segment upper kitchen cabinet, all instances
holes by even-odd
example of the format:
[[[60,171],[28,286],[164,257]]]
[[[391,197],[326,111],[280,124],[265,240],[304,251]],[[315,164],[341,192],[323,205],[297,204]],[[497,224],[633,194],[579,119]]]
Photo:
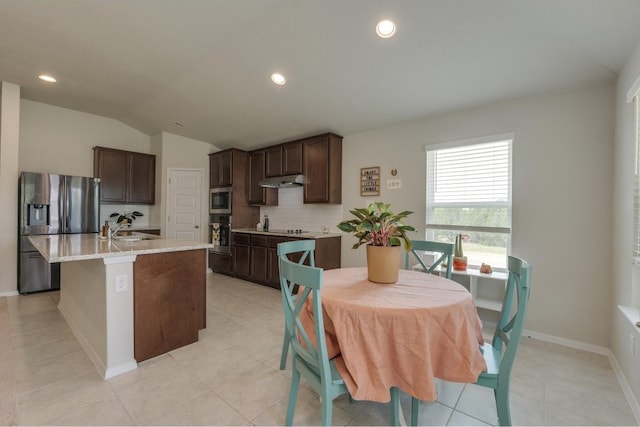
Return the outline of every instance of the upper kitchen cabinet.
[[[265,148],[265,177],[278,177],[288,175],[302,174],[303,169],[302,160],[302,141],[294,141]]]
[[[302,173],[302,141],[294,141],[265,148],[265,177],[269,178],[277,176],[292,175],[297,175]]]
[[[288,175],[303,174],[303,163],[302,159],[303,145],[302,141],[296,141],[288,143],[282,145],[282,161],[283,175]]]
[[[260,187],[259,182],[265,178],[266,150],[264,149],[249,152],[249,188],[248,203],[251,205],[278,205],[278,196],[277,189]]]
[[[125,203],[154,205],[155,201],[155,155],[127,151],[101,147],[94,147],[94,176],[101,179],[101,192],[100,199],[101,203]]]
[[[233,171],[232,162],[233,150],[230,149],[210,154],[210,188],[218,187],[231,186],[232,184]]]
[[[281,145],[276,146],[265,149],[265,177],[278,177],[283,175],[283,150]]]
[[[303,173],[305,178],[304,189],[304,203],[316,203],[341,204],[342,171],[342,137],[329,133],[309,138],[303,140]]]

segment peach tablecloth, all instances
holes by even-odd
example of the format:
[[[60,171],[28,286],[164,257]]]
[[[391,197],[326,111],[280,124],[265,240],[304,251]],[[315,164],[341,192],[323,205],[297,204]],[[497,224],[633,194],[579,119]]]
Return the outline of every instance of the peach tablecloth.
[[[396,284],[379,284],[367,281],[367,268],[345,268],[325,271],[322,293],[326,332],[330,356],[342,353],[336,360],[336,365],[354,399],[384,402],[390,401],[390,388],[394,386],[424,401],[436,400],[434,377],[456,382],[474,382],[487,367],[478,347],[483,343],[481,323],[470,293],[462,285],[442,277],[415,271],[401,270]]]

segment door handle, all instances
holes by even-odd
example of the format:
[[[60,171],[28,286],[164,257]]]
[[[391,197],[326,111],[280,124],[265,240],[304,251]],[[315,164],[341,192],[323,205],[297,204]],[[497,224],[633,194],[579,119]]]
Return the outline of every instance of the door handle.
[[[199,225],[194,225],[194,228],[198,229],[199,227],[200,229]]]

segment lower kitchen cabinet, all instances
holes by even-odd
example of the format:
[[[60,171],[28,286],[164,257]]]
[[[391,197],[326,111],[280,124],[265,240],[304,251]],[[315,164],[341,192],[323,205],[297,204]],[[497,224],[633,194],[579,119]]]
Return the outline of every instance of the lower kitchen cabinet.
[[[242,233],[232,233],[232,240],[233,272],[236,277],[245,279],[249,279],[250,275],[250,258],[251,254],[250,239],[250,234]]]
[[[208,257],[209,267],[213,272],[230,276],[233,276],[232,258],[231,254],[226,254],[218,253],[210,251]]]
[[[133,265],[134,284],[133,291],[134,317],[134,356],[137,362],[143,361],[181,347],[198,341],[198,331],[206,327],[206,279],[202,272],[206,265],[205,250],[184,251],[137,255],[136,261]]]
[[[251,235],[250,274],[249,279],[258,282],[265,282],[267,279],[267,236],[261,235]]]
[[[279,289],[280,285],[277,252],[277,244],[288,241],[305,240],[299,237],[274,236],[257,233],[240,233],[236,232],[232,234],[233,248],[233,263],[235,276],[240,278]],[[316,249],[314,254],[316,266],[326,269],[340,268],[341,236],[329,236],[315,239]],[[298,261],[299,258],[294,256],[291,261]]]
[[[269,285],[274,287],[279,288],[280,281],[278,263],[277,248],[277,244],[288,241],[295,240],[295,239],[286,238],[286,237],[275,236],[273,237],[269,237],[268,241],[267,260],[267,281]]]

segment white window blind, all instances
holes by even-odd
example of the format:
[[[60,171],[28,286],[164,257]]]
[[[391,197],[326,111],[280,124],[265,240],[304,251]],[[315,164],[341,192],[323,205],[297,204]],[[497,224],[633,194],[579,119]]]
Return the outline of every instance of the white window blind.
[[[478,265],[482,262],[492,262],[496,267],[506,266],[506,254],[510,245],[511,221],[511,165],[512,135],[501,135],[474,140],[462,141],[435,147],[427,146],[427,196],[426,217],[427,240],[452,241],[456,234],[462,233],[470,236],[469,242],[463,245],[471,265]]]

